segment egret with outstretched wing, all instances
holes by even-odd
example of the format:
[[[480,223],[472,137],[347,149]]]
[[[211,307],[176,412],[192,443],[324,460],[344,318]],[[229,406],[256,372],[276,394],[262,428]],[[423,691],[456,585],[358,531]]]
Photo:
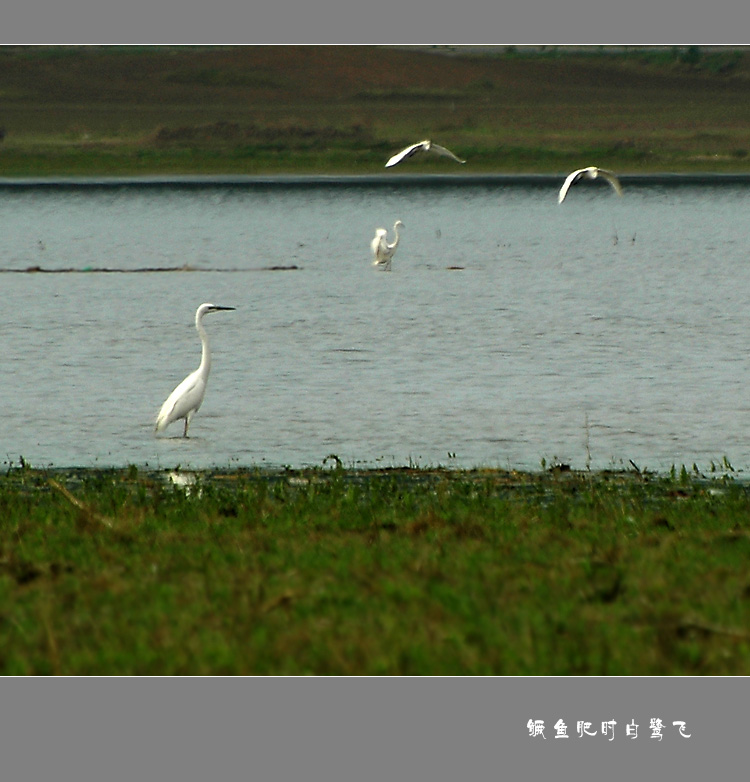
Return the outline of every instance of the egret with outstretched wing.
[[[398,229],[405,226],[400,219],[394,223],[394,240],[391,244],[387,240],[387,230],[383,228],[376,229],[375,237],[371,240],[371,249],[374,257],[373,266],[378,266],[387,271],[391,271],[391,261],[399,242],[400,237]]]
[[[594,179],[601,177],[610,183],[618,196],[622,196],[622,187],[617,177],[610,171],[593,166],[589,166],[572,172],[566,178],[558,194],[558,203],[562,203],[565,198],[570,187],[576,183],[583,179]]]
[[[458,157],[452,152],[446,148],[436,144],[428,140],[424,140],[407,147],[391,157],[385,165],[385,167],[392,167],[412,156],[420,152],[432,152],[436,154],[448,157],[461,164],[466,163],[466,161]]]

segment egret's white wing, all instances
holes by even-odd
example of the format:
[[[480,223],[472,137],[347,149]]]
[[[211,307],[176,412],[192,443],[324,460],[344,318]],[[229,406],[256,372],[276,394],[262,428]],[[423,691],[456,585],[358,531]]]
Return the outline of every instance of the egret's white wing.
[[[586,169],[579,169],[570,173],[565,180],[559,192],[558,199],[558,203],[562,203],[565,198],[570,187],[583,173]]]
[[[618,178],[610,171],[602,169],[598,169],[599,175],[606,179],[610,183],[614,189],[618,196],[622,196],[622,188]]]
[[[174,421],[184,417],[192,409],[196,410],[200,407],[205,390],[205,383],[197,370],[183,380],[173,391],[164,403],[157,417],[155,427],[157,431],[161,431]]]
[[[402,150],[390,158],[385,165],[385,167],[391,167],[410,157],[430,144],[429,140],[425,140],[411,145]]]
[[[619,196],[622,196],[622,188],[618,179],[613,172],[593,166],[575,170],[569,174],[560,190],[558,197],[558,203],[562,203],[571,185],[584,177],[594,179],[600,176],[608,181]]]
[[[371,243],[371,251],[376,260],[375,263],[377,263],[381,256],[383,246],[385,241],[385,237],[387,233],[386,229],[380,228],[376,230],[376,234]]]
[[[466,161],[458,157],[448,149],[442,146],[433,143],[431,146],[431,150],[441,155],[449,157],[459,163],[466,163]]]

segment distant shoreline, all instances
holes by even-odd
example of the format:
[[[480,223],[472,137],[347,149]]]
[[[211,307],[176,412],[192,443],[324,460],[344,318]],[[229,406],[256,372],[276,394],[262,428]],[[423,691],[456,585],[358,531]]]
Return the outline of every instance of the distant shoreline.
[[[750,100],[750,48],[706,46],[367,46],[82,46],[2,47],[3,83],[0,123],[0,176],[12,178],[155,175],[171,176],[382,175],[384,161],[406,145],[427,137],[447,146],[469,162],[462,173],[555,174],[594,164],[624,174],[660,172],[750,172]],[[425,158],[406,167],[403,173],[458,173],[448,162]]]
[[[133,187],[195,187],[218,186],[253,187],[257,186],[312,187],[345,185],[358,186],[423,186],[432,185],[467,186],[490,185],[555,186],[566,173],[556,174],[482,174],[472,175],[444,174],[290,175],[182,175],[27,177],[0,177],[0,188]],[[750,184],[750,173],[665,173],[617,174],[624,185],[665,185],[669,186],[735,184]]]

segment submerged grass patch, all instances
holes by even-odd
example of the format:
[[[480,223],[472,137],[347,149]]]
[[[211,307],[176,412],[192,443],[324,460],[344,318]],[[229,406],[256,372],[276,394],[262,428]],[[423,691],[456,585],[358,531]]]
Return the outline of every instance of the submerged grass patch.
[[[746,565],[750,551],[750,498],[747,487],[733,479],[622,473],[463,471],[415,469],[364,471],[341,469],[273,472],[248,470],[196,474],[185,486],[172,483],[167,474],[129,470],[39,471],[26,467],[11,470],[0,479],[0,672],[6,674],[417,674],[745,674],[750,660],[750,580]]]

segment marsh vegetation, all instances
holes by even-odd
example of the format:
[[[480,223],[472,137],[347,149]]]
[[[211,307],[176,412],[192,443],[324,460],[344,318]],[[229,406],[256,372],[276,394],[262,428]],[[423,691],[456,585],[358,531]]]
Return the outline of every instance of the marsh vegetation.
[[[40,471],[24,465],[10,469],[0,481],[0,673],[13,674],[745,674],[750,660],[749,492],[723,464],[707,475],[683,469],[661,476],[636,471],[587,473],[558,466],[534,474],[487,470],[401,469],[360,472],[331,459],[322,468],[302,471],[148,472],[137,470]]]

